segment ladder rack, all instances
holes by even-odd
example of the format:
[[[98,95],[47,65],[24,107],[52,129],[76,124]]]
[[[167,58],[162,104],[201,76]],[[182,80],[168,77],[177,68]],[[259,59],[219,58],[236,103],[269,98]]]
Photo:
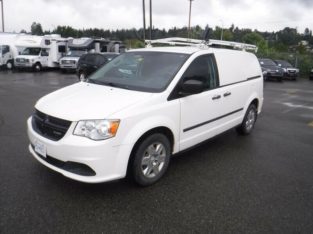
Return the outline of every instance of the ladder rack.
[[[258,48],[257,46],[251,44],[247,44],[243,43],[230,41],[216,40],[209,40],[207,41],[195,39],[191,39],[176,37],[171,37],[173,38],[168,38],[152,40],[146,40],[147,47],[152,47],[153,44],[164,44],[174,46],[187,46],[198,47],[202,49],[204,49],[212,47],[223,47],[240,50],[248,50],[252,51],[257,52]]]

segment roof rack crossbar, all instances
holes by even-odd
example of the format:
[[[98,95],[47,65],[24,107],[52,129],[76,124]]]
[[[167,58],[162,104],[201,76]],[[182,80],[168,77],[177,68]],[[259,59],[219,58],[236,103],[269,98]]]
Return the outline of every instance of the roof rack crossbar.
[[[148,40],[144,41],[146,42],[148,46],[152,46],[154,44],[164,44],[174,46],[191,46],[195,47],[206,48],[220,46],[228,47],[233,49],[246,50],[250,50],[256,52],[257,52],[258,48],[257,46],[251,44],[247,44],[243,43],[230,41],[216,40],[211,40],[205,41],[196,39],[192,39],[176,37],[171,37],[173,38],[168,38],[152,40]]]

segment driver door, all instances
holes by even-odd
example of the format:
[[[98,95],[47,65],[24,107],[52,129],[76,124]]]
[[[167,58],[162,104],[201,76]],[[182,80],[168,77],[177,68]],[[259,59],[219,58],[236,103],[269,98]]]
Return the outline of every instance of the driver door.
[[[190,79],[199,79],[205,84],[205,90],[201,93],[180,98],[181,114],[180,137],[180,150],[183,150],[195,145],[217,134],[221,121],[214,121],[226,111],[223,108],[223,99],[218,89],[215,89],[219,86],[218,73],[214,56],[209,54],[197,57],[190,65],[182,77],[182,81]]]
[[[42,49],[40,53],[40,62],[43,67],[48,67],[49,58],[49,54],[48,50],[44,49]]]

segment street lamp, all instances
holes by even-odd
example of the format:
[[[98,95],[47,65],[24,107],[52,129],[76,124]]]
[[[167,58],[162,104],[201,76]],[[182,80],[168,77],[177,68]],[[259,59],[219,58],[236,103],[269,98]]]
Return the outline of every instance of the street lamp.
[[[1,2],[1,8],[2,22],[2,30],[4,33],[4,13],[3,0],[0,0]]]
[[[190,38],[190,33],[191,25],[190,27],[191,21],[191,15],[192,1],[195,1],[193,0],[187,0],[190,2],[189,9],[189,17],[188,32],[188,38]]]

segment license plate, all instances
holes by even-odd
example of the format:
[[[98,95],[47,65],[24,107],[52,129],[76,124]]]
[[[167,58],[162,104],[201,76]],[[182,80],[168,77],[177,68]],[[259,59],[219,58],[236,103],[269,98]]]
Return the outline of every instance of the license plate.
[[[35,152],[36,152],[41,155],[41,156],[46,157],[46,151],[47,153],[46,145],[39,141],[36,141],[34,144],[34,148]]]

